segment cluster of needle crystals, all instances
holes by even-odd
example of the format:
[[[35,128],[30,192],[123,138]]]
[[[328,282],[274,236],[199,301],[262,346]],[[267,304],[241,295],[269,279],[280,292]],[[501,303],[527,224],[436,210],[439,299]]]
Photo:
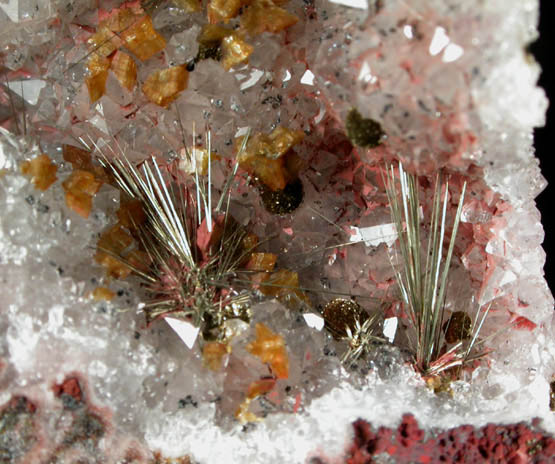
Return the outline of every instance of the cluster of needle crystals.
[[[249,463],[359,462],[351,445],[353,425],[358,418],[381,431],[405,427],[397,439],[406,444],[414,431],[408,416],[428,435],[448,428],[523,421],[549,433],[555,432],[555,325],[552,296],[543,276],[543,231],[534,199],[545,186],[532,145],[532,128],[543,125],[547,100],[536,82],[540,68],[524,50],[536,37],[538,0],[136,0],[12,0],[0,2],[0,462]],[[518,456],[543,456],[548,442],[527,443]],[[390,462],[402,448],[383,447],[383,462]]]

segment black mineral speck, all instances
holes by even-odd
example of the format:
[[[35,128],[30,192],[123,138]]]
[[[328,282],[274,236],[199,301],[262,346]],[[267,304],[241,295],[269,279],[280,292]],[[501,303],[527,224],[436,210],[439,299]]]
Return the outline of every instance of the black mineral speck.
[[[304,190],[301,180],[297,178],[287,184],[285,188],[281,190],[273,191],[267,187],[262,185],[260,190],[262,201],[266,210],[272,214],[281,215],[289,214],[296,210],[300,205],[304,196]]]
[[[184,398],[183,398],[178,401],[178,405],[179,409],[182,409],[189,405],[193,406],[194,408],[198,408],[198,403],[195,401],[191,395],[188,395]]]
[[[357,109],[352,108],[347,115],[346,124],[347,135],[352,143],[360,147],[371,148],[377,147],[381,142],[384,133],[379,123],[369,118],[363,118]]]

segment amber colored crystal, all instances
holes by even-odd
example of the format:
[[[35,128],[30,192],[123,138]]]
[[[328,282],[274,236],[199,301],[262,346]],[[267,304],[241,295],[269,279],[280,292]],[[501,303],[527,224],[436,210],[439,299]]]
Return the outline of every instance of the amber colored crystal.
[[[43,191],[47,189],[57,180],[56,174],[57,170],[57,167],[46,154],[42,154],[31,160],[23,162],[21,166],[21,170],[23,174],[31,176],[31,181],[36,188]]]
[[[96,33],[89,38],[87,42],[89,44],[91,51],[100,56],[107,57],[113,53],[121,44],[121,40],[105,23],[101,23],[98,28]]]
[[[249,252],[254,250],[257,246],[259,242],[258,236],[255,234],[250,232],[243,238],[242,243],[242,247],[245,251]]]
[[[256,252],[258,253],[252,253],[248,262],[246,268],[250,270],[265,271],[271,271],[274,269],[277,259],[277,255],[270,253]]]
[[[96,262],[105,267],[108,276],[118,279],[122,279],[126,277],[131,273],[131,269],[118,258],[133,242],[133,238],[120,224],[116,224],[101,235],[97,245],[98,250],[94,257]]]
[[[232,350],[227,344],[218,342],[209,342],[204,345],[203,350],[203,361],[205,365],[210,369],[216,371],[221,368],[224,356],[228,354]]]
[[[256,340],[248,344],[246,348],[250,353],[260,358],[262,362],[270,364],[273,374],[279,379],[283,379],[288,378],[289,368],[289,360],[283,337],[273,332],[265,325],[261,323],[256,323]]]
[[[131,56],[119,50],[112,59],[111,69],[121,85],[131,92],[136,85],[137,77],[137,67],[135,62]]]
[[[70,145],[63,145],[63,159],[66,161],[71,163],[74,170],[80,170],[87,171],[94,174],[95,178],[100,181],[107,183],[109,179],[108,176],[102,167],[93,163],[91,154],[89,151]]]
[[[90,75],[86,80],[86,84],[88,89],[90,99],[93,103],[104,95],[106,86],[106,82],[108,75],[108,70],[110,66],[110,60],[95,53],[89,58],[88,67]]]
[[[197,12],[201,11],[202,8],[200,0],[172,0],[174,4],[182,8],[187,12],[190,13]]]
[[[238,14],[241,7],[249,3],[249,0],[211,0],[207,7],[208,17],[210,23],[227,22]]]
[[[267,274],[260,284],[259,289],[263,295],[277,298],[278,300],[291,309],[297,310],[306,304],[310,305],[310,300],[306,294],[299,288],[299,281],[297,272],[282,269],[275,272]]]
[[[272,0],[253,0],[251,4],[247,7],[241,16],[241,27],[253,36],[264,32],[277,33],[297,23],[299,18],[276,5]]]
[[[195,147],[188,150],[188,154],[182,155],[182,157],[179,161],[178,166],[180,170],[188,174],[194,174],[196,170],[199,175],[207,175],[208,171],[208,164],[209,158],[207,149],[200,147]],[[213,161],[221,158],[220,156],[210,152],[210,160]]]
[[[126,200],[120,202],[120,207],[116,213],[120,224],[125,227],[129,229],[134,229],[138,226],[142,224],[146,219],[146,215],[142,206],[142,202],[139,200],[133,200],[125,201]]]
[[[176,66],[155,72],[148,77],[142,88],[143,92],[150,101],[160,106],[165,107],[177,98],[178,94],[187,87],[188,77],[188,73],[183,66]]]
[[[92,76],[91,76],[86,79],[86,83],[91,103],[95,102],[103,96],[105,92],[107,78],[109,72],[105,71]]]
[[[450,344],[469,339],[472,337],[472,321],[469,315],[462,311],[455,311],[443,325],[443,329],[445,334],[445,341]]]
[[[248,62],[248,59],[254,50],[254,47],[243,40],[236,34],[231,34],[223,39],[221,44],[222,52],[222,62],[224,69],[228,70],[235,65]]]
[[[157,53],[164,49],[166,45],[166,41],[154,28],[151,20],[149,16],[144,17],[136,21],[130,26],[124,29],[121,34],[125,47],[137,56],[142,61],[147,60]]]
[[[66,203],[68,207],[86,219],[88,217],[92,208],[92,201],[93,197],[98,191],[103,182],[96,180],[94,174],[83,170],[74,170],[71,174],[69,178],[64,181],[62,185],[66,193]]]
[[[92,292],[92,297],[97,301],[109,301],[113,299],[115,295],[113,291],[108,288],[104,287],[96,287]]]
[[[291,174],[288,171],[285,157],[283,155],[289,151],[292,147],[303,139],[304,135],[303,131],[295,131],[279,126],[270,134],[265,134],[259,133],[250,138],[245,149],[239,156],[239,162],[242,168],[253,175],[261,182],[272,190],[283,190],[291,178]],[[239,138],[237,142],[238,147],[242,144],[243,138]]]
[[[289,293],[294,292],[294,290],[298,288],[299,284],[298,274],[296,272],[283,269],[281,269],[269,275],[268,279],[261,285],[260,290],[265,296],[280,296]]]

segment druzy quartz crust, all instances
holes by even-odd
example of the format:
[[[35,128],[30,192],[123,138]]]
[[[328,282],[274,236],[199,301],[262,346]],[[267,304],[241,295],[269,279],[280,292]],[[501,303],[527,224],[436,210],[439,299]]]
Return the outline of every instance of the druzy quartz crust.
[[[555,325],[552,296],[544,277],[543,230],[534,200],[546,185],[534,153],[532,129],[544,124],[547,99],[536,83],[540,70],[525,48],[537,36],[538,0],[385,0],[133,0],[8,0],[0,4],[0,462],[112,462],[116,463],[307,462],[548,462],[554,451]],[[438,244],[420,264],[406,265],[405,239]],[[403,284],[402,269],[418,273],[437,261],[437,270],[423,275],[423,292]],[[434,358],[419,366],[421,331],[433,331]],[[423,294],[434,300],[433,326],[422,321],[412,307],[427,308]],[[400,221],[393,212],[395,195],[408,201]]]

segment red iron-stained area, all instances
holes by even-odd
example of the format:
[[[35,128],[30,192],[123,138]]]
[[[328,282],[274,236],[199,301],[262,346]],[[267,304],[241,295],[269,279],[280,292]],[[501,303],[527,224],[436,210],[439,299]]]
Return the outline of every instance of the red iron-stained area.
[[[500,464],[555,463],[555,439],[540,429],[536,423],[528,424],[522,423],[503,425],[489,424],[480,428],[465,425],[434,433],[426,433],[419,425],[414,416],[408,414],[403,416],[401,424],[395,429],[384,427],[375,428],[367,422],[360,419],[353,423],[354,438],[347,451],[346,464],[395,463],[420,463],[424,464],[441,463],[479,463],[483,462]]]

